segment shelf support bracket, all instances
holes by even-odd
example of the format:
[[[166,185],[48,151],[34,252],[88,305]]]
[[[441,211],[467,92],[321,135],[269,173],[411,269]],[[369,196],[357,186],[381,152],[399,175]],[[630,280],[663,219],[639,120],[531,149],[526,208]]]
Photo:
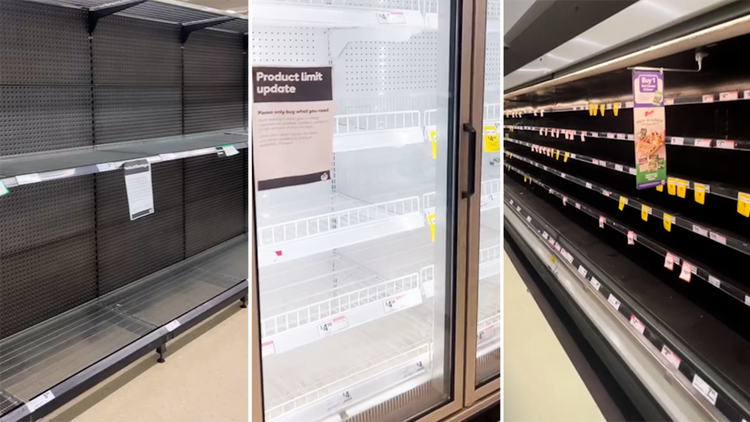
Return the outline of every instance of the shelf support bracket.
[[[184,45],[191,33],[200,30],[215,26],[224,23],[232,21],[238,19],[235,17],[227,16],[220,17],[184,23],[182,24],[181,33],[181,41]]]
[[[122,0],[100,5],[89,8],[88,12],[89,34],[92,35],[95,30],[99,20],[103,18],[132,7],[146,2],[148,0]]]

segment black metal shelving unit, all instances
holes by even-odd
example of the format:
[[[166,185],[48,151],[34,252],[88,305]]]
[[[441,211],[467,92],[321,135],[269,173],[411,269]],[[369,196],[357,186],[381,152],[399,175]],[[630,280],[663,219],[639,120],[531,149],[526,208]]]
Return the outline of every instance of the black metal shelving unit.
[[[246,307],[248,290],[247,187],[248,168],[247,97],[247,18],[166,0],[129,0],[104,4],[93,0],[34,1],[6,0],[0,1],[0,180],[7,191],[0,202],[0,421],[37,420],[147,353],[157,351],[162,362],[168,341],[236,301]],[[154,214],[130,221],[122,164],[137,158],[151,162]],[[236,155],[223,153],[228,146],[238,150]]]

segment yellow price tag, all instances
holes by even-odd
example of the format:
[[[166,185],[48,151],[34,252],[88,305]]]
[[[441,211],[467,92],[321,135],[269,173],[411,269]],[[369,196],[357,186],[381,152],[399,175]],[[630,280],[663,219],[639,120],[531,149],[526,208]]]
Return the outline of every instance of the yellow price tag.
[[[428,221],[430,225],[431,235],[431,241],[435,243],[435,214],[433,213],[428,216]]]
[[[740,192],[738,195],[738,199],[737,212],[746,217],[750,217],[750,194]]]
[[[666,231],[671,232],[671,226],[673,222],[673,217],[670,215],[664,212],[663,217],[663,225]]]
[[[559,160],[560,154],[560,150],[557,150],[556,153],[556,157],[555,155],[556,160]]]
[[[663,185],[658,185],[657,187],[656,185],[656,190],[660,192],[663,192]]]
[[[524,177],[524,181],[525,183],[528,182],[528,179],[525,175]]]
[[[686,180],[678,179],[677,180],[677,196],[681,198],[685,198],[686,196],[686,191],[688,186],[688,182]]]
[[[589,104],[589,110],[590,116],[596,116],[597,112],[598,109],[596,104]]]
[[[694,185],[694,197],[696,202],[703,205],[705,202],[705,185],[696,183]]]
[[[600,104],[599,107],[600,112],[602,117],[605,116],[606,105],[604,104]]]
[[[437,132],[435,131],[430,131],[429,134],[432,144],[432,157],[434,161],[437,157]]]
[[[484,148],[485,152],[500,152],[500,143],[498,134],[495,126],[484,126]]]
[[[675,195],[676,193],[676,186],[677,182],[675,178],[668,178],[667,182],[668,192],[669,195]]]
[[[512,126],[510,126],[509,131],[512,132],[514,131],[514,127]]]
[[[513,159],[512,158],[513,156],[512,152],[509,152],[509,158]]]
[[[641,216],[642,220],[647,221],[648,221],[648,217],[651,213],[651,208],[645,205],[642,205],[641,214]]]
[[[528,183],[531,184],[532,184],[533,179],[530,177],[529,178]]]
[[[569,157],[569,153],[567,152],[565,152],[564,156],[564,160],[562,161],[567,162]]]
[[[623,196],[620,196],[619,203],[619,210],[621,210],[622,211],[627,203],[628,203],[628,199]]]
[[[619,102],[615,102],[614,104],[613,102],[613,111],[615,118],[616,116],[617,118],[620,107],[621,104]]]

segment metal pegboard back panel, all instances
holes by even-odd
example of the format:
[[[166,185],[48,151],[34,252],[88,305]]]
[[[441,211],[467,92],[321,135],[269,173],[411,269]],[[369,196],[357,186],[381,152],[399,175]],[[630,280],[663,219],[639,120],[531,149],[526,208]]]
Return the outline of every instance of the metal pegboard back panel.
[[[488,17],[500,17],[501,15],[502,4],[501,0],[488,0],[487,3],[487,13]]]
[[[101,20],[93,37],[93,52],[94,82],[96,86],[109,85],[162,86],[182,86],[180,29],[177,25],[154,22],[116,16],[112,16]]]
[[[90,86],[0,86],[0,155],[5,156],[77,147],[93,145],[91,98]]]
[[[96,284],[94,212],[95,208],[93,175],[15,188],[12,194],[0,199],[0,338],[6,337],[92,299],[96,293]]]
[[[342,96],[380,95],[396,92],[407,92],[411,94],[423,92],[434,93],[437,85],[437,62],[439,56],[437,50],[437,32],[426,32],[412,36],[409,41],[401,42],[379,41],[364,41],[350,42],[336,61],[339,76],[344,78],[341,85],[343,89]]]
[[[500,33],[489,33],[486,40],[485,63],[485,85],[486,89],[485,96],[485,104],[501,103],[501,82],[503,75],[501,63],[501,58],[504,50]]]
[[[252,33],[252,64],[257,66],[264,65],[318,66],[327,66],[329,62],[329,46],[328,41],[329,33],[327,29],[319,28],[291,27],[262,27],[254,26]]]
[[[97,87],[94,93],[96,132],[96,144],[106,144],[125,141],[181,135],[182,131],[182,87],[108,87]]]
[[[85,176],[36,184],[14,188],[12,193],[0,199],[0,256],[5,256],[56,242],[94,230],[94,207],[95,203],[93,177]]]
[[[248,59],[244,51],[244,39],[242,35],[224,33],[216,31],[200,31],[191,35],[185,46],[184,55],[184,67],[185,81],[184,96],[185,130],[186,134],[242,127],[245,122],[244,90],[246,90],[243,75],[246,71],[244,61]]]
[[[24,252],[2,257],[2,270],[0,274],[0,338],[7,337],[91,300],[96,297],[96,286],[95,233],[91,231],[86,233]]]
[[[90,81],[90,68],[89,45],[87,27],[87,14],[83,11],[15,0],[1,0],[0,8],[0,85],[88,85]]]
[[[101,144],[178,135],[182,134],[182,55],[179,27],[175,25],[115,16],[101,20],[93,39],[94,95],[94,107],[96,131],[96,143]]]
[[[187,257],[192,256],[218,244],[244,233],[246,228],[245,199],[248,153],[244,149],[237,156],[221,158],[215,155],[185,159],[185,232]]]
[[[183,164],[180,160],[152,165],[152,179],[154,199],[154,214],[130,222],[124,176],[120,171],[97,174],[97,214],[99,269],[99,294],[103,295],[182,260],[184,256],[183,197]]]
[[[245,113],[243,89],[242,85],[236,86],[197,86],[185,88],[185,133],[189,134],[243,127],[245,120]]]
[[[245,57],[243,50],[244,37],[238,35],[215,31],[200,31],[192,34],[185,45],[185,86],[224,85],[234,85],[241,86],[243,82],[242,73],[244,69],[243,61]]]

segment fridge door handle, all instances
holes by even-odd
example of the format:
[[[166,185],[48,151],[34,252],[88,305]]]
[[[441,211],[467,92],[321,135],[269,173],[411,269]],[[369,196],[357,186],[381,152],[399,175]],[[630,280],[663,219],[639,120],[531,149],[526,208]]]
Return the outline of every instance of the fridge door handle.
[[[476,190],[475,186],[476,178],[476,151],[477,133],[475,127],[470,123],[464,123],[463,130],[469,134],[468,157],[468,189],[462,193],[462,198],[465,199],[469,198],[474,195]]]

